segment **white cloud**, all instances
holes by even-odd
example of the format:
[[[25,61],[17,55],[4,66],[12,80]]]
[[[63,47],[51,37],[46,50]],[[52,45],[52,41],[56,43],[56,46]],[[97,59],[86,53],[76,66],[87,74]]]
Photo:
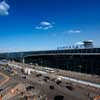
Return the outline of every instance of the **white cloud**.
[[[40,25],[46,26],[44,25],[48,26],[52,24],[50,22],[42,21],[44,22],[40,22]]]
[[[0,2],[0,14],[1,16],[8,15],[10,13],[8,11],[10,7],[5,1],[1,1],[3,2]]]
[[[68,33],[80,33],[82,31],[78,30],[69,30]]]
[[[40,24],[34,28],[37,29],[48,30],[48,29],[53,28],[53,24],[49,22],[45,21],[41,21],[43,22],[40,22]]]
[[[77,42],[76,41],[75,45],[81,45],[85,44],[81,41]]]

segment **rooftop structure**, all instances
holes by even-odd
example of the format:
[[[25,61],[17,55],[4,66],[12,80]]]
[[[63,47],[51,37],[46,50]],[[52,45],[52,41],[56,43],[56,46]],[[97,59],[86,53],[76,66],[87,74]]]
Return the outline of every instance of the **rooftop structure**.
[[[93,48],[93,41],[91,40],[87,40],[89,41],[83,41],[85,49],[86,48]]]
[[[93,46],[93,41],[91,40],[84,40],[86,41],[81,41],[74,44],[76,45],[71,45],[67,46],[59,47],[56,49],[58,50],[71,49],[76,49],[81,48],[79,49],[84,48],[93,48],[94,44]]]

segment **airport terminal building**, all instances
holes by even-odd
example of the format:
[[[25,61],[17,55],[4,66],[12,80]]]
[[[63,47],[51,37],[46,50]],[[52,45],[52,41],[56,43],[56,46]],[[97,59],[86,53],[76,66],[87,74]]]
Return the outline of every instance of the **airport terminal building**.
[[[26,63],[28,63],[39,64],[39,65],[51,67],[58,68],[66,70],[76,71],[86,73],[96,74],[100,74],[100,48],[91,48],[87,49],[73,49],[61,50],[45,51],[41,51],[40,53],[38,52],[32,56],[27,56],[24,58]]]
[[[80,72],[84,73],[95,74],[100,75],[100,48],[95,48],[93,47],[93,43],[90,41],[84,41],[84,47],[86,48],[66,48],[62,50],[55,50],[39,51],[22,52],[6,53],[4,53],[0,54],[0,57],[3,58],[3,57],[9,60],[22,61],[20,62],[32,64],[36,64],[46,67],[44,66],[48,67],[59,68],[64,70],[68,70]]]

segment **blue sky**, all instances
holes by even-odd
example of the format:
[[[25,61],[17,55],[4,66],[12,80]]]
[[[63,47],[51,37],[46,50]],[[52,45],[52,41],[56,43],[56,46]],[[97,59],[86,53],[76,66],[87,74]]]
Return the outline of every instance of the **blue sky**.
[[[74,43],[84,40],[93,40],[97,46],[100,46],[100,0],[4,0],[6,1],[0,0],[0,51],[14,51],[33,50],[41,50],[56,49],[57,47],[76,44]]]

